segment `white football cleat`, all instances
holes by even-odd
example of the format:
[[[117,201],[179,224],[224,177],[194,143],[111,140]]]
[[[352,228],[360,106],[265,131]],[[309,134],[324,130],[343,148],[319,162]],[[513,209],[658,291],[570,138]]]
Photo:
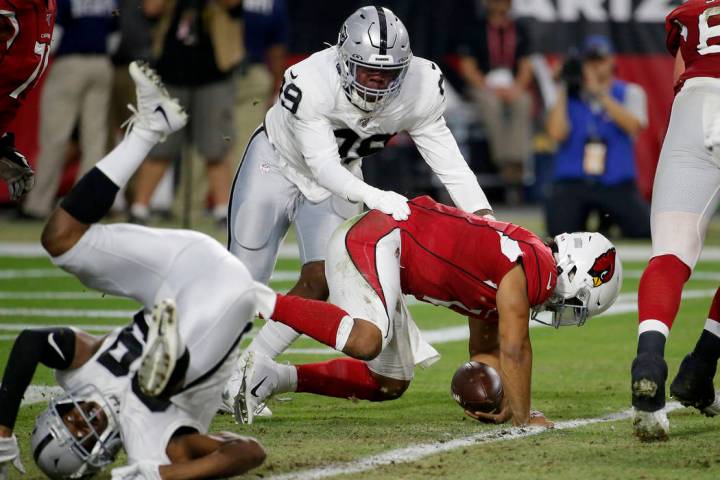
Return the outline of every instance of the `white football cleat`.
[[[133,61],[129,67],[129,72],[136,86],[137,106],[127,105],[134,114],[122,126],[128,125],[128,132],[134,128],[149,130],[160,135],[161,142],[170,134],[184,127],[187,122],[188,116],[177,99],[171,98],[158,74],[144,62]]]
[[[235,415],[235,399],[241,389],[244,379],[244,374],[246,367],[248,355],[247,349],[240,357],[235,370],[226,384],[222,393],[222,402],[217,413]],[[269,407],[265,407],[255,412],[254,416],[261,417],[272,417],[272,412]]]
[[[161,394],[167,386],[183,348],[179,334],[176,307],[174,301],[170,299],[165,299],[155,305],[152,314],[153,323],[149,326],[147,340],[140,366],[138,370],[138,380],[141,391],[146,395],[155,397]]]
[[[665,408],[652,412],[647,412],[633,408],[633,427],[634,433],[640,440],[645,442],[660,441],[664,441],[668,440],[669,428],[669,422]]]
[[[254,417],[259,415],[262,410],[267,408],[265,401],[274,394],[277,388],[279,375],[274,367],[275,363],[272,359],[258,352],[250,351],[245,353],[246,357],[241,384],[237,394],[234,399],[233,409],[236,421],[240,423],[252,424]]]
[[[709,417],[713,417],[720,414],[720,394],[716,392],[715,394],[715,398],[714,402],[710,405],[702,409],[702,412]]]

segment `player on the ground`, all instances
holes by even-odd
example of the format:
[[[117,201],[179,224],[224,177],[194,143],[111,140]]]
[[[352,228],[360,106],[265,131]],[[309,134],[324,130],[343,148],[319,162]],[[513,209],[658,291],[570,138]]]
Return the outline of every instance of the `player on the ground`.
[[[157,75],[148,67],[132,63],[129,70],[137,86],[138,106],[126,138],[79,181],[48,220],[42,235],[42,243],[56,265],[73,274],[90,288],[133,299],[145,306],[127,327],[119,328],[101,339],[72,328],[59,328],[23,331],[16,341],[5,369],[0,396],[0,468],[17,465],[19,450],[13,431],[20,403],[39,363],[56,369],[56,379],[66,394],[51,401],[48,410],[38,417],[32,437],[32,454],[39,468],[51,478],[78,478],[95,472],[112,462],[121,445],[127,453],[129,465],[112,471],[113,480],[157,480],[161,478],[214,478],[235,476],[261,464],[266,456],[256,440],[225,433],[207,434],[208,427],[220,403],[220,394],[237,358],[237,345],[257,311],[270,315],[277,299],[268,287],[253,281],[247,269],[220,244],[204,234],[189,231],[154,229],[124,224],[104,225],[96,223],[108,212],[119,189],[125,185],[150,150],[161,138],[185,125],[187,116],[176,101],[169,98]]]
[[[15,148],[13,135],[8,129],[27,93],[35,86],[47,67],[50,45],[56,14],[56,0],[28,0],[22,1],[0,0],[0,178],[7,182],[11,198],[16,200],[29,191],[34,185],[34,174],[23,155]]]
[[[631,372],[632,403],[635,410],[633,422],[635,434],[645,441],[668,439],[669,423],[665,409],[665,384],[668,372],[664,356],[665,344],[680,305],[682,289],[699,257],[709,222],[718,205],[720,182],[720,35],[715,25],[720,21],[720,0],[690,0],[670,13],[666,18],[667,47],[676,58],[676,94],[654,181],[651,212],[652,244],[652,257],[640,280],[638,295],[639,320],[637,356],[633,362]],[[694,351],[686,356],[670,389],[671,394],[685,405],[692,405],[709,415],[720,413],[720,399],[716,398],[713,383],[717,362],[720,355],[720,295],[715,295],[707,322]]]
[[[466,163],[443,117],[446,101],[443,74],[434,63],[412,55],[408,33],[399,18],[387,8],[368,6],[357,10],[342,25],[337,43],[286,70],[278,101],[267,113],[264,123],[251,137],[234,181],[229,213],[229,250],[246,264],[256,280],[267,284],[272,272],[279,246],[291,223],[295,224],[302,265],[300,278],[289,294],[323,300],[327,299],[327,285],[324,273],[325,252],[330,235],[344,220],[361,212],[362,203],[404,221],[410,213],[405,196],[377,189],[362,182],[360,168],[363,157],[379,152],[396,132],[407,131],[422,156],[445,186],[456,205],[466,212],[491,213],[490,206],[475,176]],[[276,322],[267,322],[250,347],[274,358],[297,338],[297,333]],[[231,400],[238,387],[236,381],[225,398]]]
[[[347,221],[330,238],[325,269],[330,291],[329,301],[345,311],[341,315],[316,318],[303,306],[308,300],[287,296],[283,305],[276,308],[272,318],[352,357],[296,367],[277,364],[259,352],[250,352],[245,369],[245,382],[237,399],[241,412],[250,422],[259,404],[271,394],[286,391],[310,392],[330,396],[378,401],[396,399],[408,388],[416,365],[424,366],[438,359],[438,353],[422,337],[409,312],[403,294],[413,295],[419,300],[450,308],[469,317],[470,331],[469,351],[473,359],[493,366],[500,373],[507,402],[502,412],[494,415],[469,412],[473,416],[500,423],[512,418],[514,425],[550,424],[543,416],[530,417],[532,351],[528,331],[528,319],[543,310],[552,311],[552,325],[582,325],[589,316],[599,314],[611,306],[620,291],[622,277],[620,261],[612,244],[599,233],[561,234],[548,244],[532,233],[516,225],[480,217],[437,203],[426,196],[409,201],[411,216],[402,223],[376,210]]]

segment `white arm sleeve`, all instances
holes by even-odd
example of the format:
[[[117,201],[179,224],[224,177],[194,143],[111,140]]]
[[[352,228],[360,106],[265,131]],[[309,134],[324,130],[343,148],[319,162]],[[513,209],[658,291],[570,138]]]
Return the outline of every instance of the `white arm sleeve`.
[[[483,209],[492,209],[474,174],[463,157],[453,136],[446,124],[444,119],[441,115],[438,119],[417,130],[409,132],[423,158],[445,186],[453,201],[458,208],[470,213]]]

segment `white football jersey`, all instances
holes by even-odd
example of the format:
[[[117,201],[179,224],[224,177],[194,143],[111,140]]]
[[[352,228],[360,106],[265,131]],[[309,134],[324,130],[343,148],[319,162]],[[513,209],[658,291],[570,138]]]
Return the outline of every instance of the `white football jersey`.
[[[446,186],[454,202],[461,208],[470,212],[487,207],[487,201],[473,173],[469,168],[443,118],[446,102],[443,75],[438,66],[425,59],[413,57],[399,94],[377,112],[364,112],[351,103],[344,92],[338,70],[338,56],[336,47],[330,47],[315,54],[286,70],[278,100],[268,112],[265,119],[267,135],[277,154],[279,165],[285,176],[296,185],[309,200],[317,202],[326,198],[332,193],[317,183],[315,172],[321,171],[328,162],[341,163],[358,177],[361,159],[382,150],[392,136],[401,131],[408,132],[424,159]]]
[[[153,461],[163,464],[171,463],[165,452],[172,434],[182,427],[189,427],[206,434],[210,423],[221,401],[222,388],[238,355],[229,355],[221,370],[229,371],[216,374],[187,392],[174,396],[171,402],[145,396],[132,379],[139,365],[148,327],[143,316],[136,315],[134,322],[126,327],[116,329],[106,337],[101,347],[90,360],[77,369],[56,372],[56,378],[60,386],[68,392],[90,384],[95,385],[103,394],[109,403],[118,406],[117,416],[120,426],[124,448],[128,456],[128,463],[143,461]],[[192,402],[183,402],[184,397],[192,397]],[[202,401],[198,401],[197,395],[202,396]],[[176,404],[182,403],[182,408]]]

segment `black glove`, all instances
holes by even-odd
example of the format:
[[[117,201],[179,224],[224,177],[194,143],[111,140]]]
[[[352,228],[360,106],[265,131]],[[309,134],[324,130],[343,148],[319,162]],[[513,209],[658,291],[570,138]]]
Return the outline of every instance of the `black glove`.
[[[12,200],[17,200],[32,189],[35,182],[34,173],[23,154],[16,150],[14,145],[15,141],[14,134],[7,132],[0,139],[0,177],[7,182],[10,194]]]

